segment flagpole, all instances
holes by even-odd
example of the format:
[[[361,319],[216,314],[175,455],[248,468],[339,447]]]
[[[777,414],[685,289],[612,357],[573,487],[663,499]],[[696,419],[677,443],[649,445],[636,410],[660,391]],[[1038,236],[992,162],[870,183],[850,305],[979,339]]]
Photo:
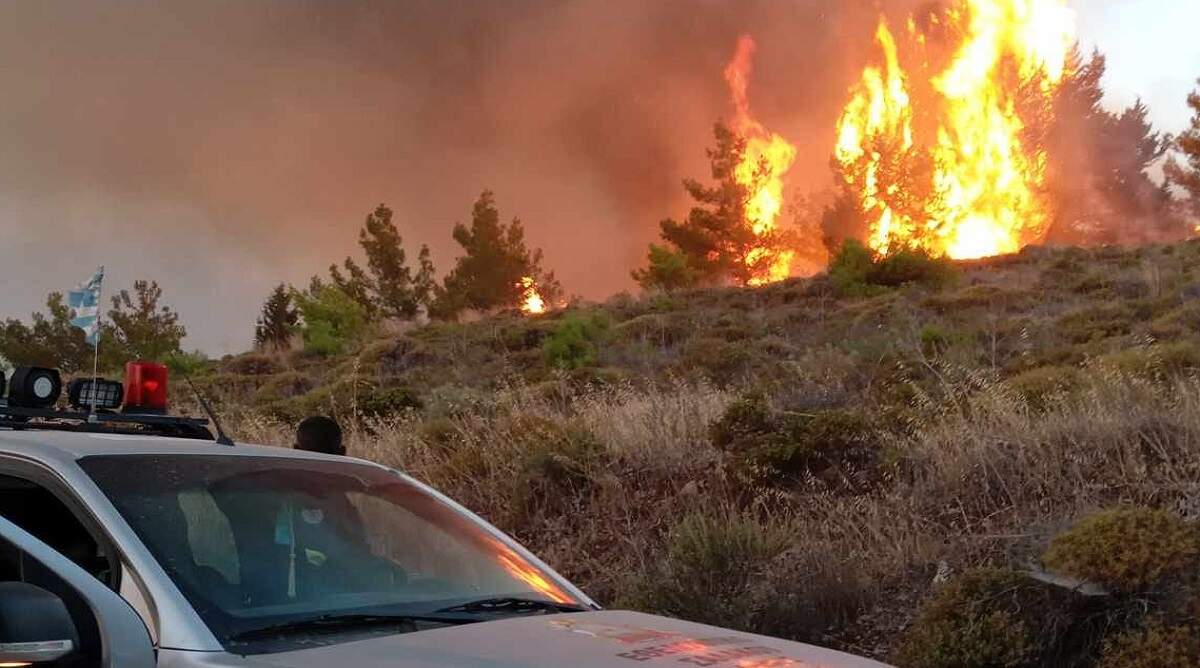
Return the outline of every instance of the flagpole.
[[[98,356],[100,340],[102,317],[102,304],[104,267],[100,266],[100,280],[97,287],[96,302],[97,314],[94,347],[93,370],[91,393],[91,404],[89,418],[89,422],[96,422],[98,375]]]

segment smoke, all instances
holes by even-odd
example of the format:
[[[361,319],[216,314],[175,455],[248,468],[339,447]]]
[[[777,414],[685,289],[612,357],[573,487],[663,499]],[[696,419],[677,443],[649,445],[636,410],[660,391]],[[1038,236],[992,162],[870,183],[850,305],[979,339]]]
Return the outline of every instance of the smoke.
[[[757,117],[801,148],[789,185],[800,190],[826,187],[833,120],[869,48],[878,5],[870,0],[644,2],[640,0],[500,3],[279,1],[275,2],[140,3],[6,3],[0,6],[0,123],[5,141],[0,160],[0,265],[5,268],[0,314],[19,317],[41,305],[47,291],[66,289],[105,263],[114,289],[141,277],[156,278],[190,330],[187,344],[218,353],[246,348],[261,299],[279,280],[300,283],[356,249],[356,232],[367,212],[382,201],[394,208],[409,247],[428,242],[443,273],[457,252],[449,233],[484,187],[494,189],[503,216],[519,215],[568,290],[595,299],[632,286],[627,273],[640,263],[662,217],[683,215],[688,204],[679,183],[684,176],[706,177],[712,122],[733,113],[721,72],[741,32],[753,35],[759,46],[749,93]]]

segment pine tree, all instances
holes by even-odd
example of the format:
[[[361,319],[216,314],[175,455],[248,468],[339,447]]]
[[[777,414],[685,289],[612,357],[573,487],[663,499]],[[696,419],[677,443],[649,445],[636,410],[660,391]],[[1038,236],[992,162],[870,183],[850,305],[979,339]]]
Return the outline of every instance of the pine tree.
[[[393,211],[381,203],[367,218],[359,234],[359,243],[367,259],[366,271],[351,258],[346,258],[341,269],[335,265],[330,267],[330,275],[333,285],[360,305],[369,320],[382,318],[412,319],[422,305],[428,306],[433,297],[429,284],[433,282],[434,270],[428,248],[422,245],[418,257],[419,267],[416,276],[407,264],[401,236],[393,220]]]
[[[348,256],[343,263],[345,274],[335,265],[331,265],[329,269],[330,277],[333,284],[362,307],[363,311],[370,320],[376,320],[378,312],[377,286],[362,268]]]
[[[458,258],[454,269],[447,275],[436,311],[442,316],[451,316],[464,308],[485,311],[518,306],[524,294],[523,277],[532,278],[539,292],[547,302],[553,303],[562,293],[561,287],[553,274],[542,269],[543,254],[540,249],[529,250],[525,244],[523,223],[516,217],[507,225],[501,222],[492,191],[484,191],[473,206],[471,226],[456,224],[452,237],[463,247],[464,255]]]
[[[736,181],[734,171],[744,156],[747,141],[722,123],[714,125],[715,147],[706,151],[710,160],[713,185],[705,185],[694,179],[685,179],[683,186],[696,204],[682,222],[667,218],[660,222],[660,236],[668,245],[650,249],[648,268],[634,272],[633,277],[646,289],[674,289],[698,284],[713,285],[729,282],[743,285],[762,273],[780,251],[794,246],[791,236],[779,231],[757,236],[746,222],[746,205],[751,195],[750,189]],[[750,254],[754,248],[767,250],[762,253]]]
[[[1175,148],[1182,156],[1185,164],[1181,164],[1174,158],[1167,164],[1166,173],[1169,182],[1180,189],[1188,195],[1187,203],[1194,217],[1200,218],[1200,87],[1188,96],[1188,106],[1194,111],[1190,126],[1175,141]]]
[[[255,330],[255,345],[260,348],[269,348],[277,350],[287,350],[290,346],[292,333],[296,330],[299,320],[298,311],[293,302],[291,293],[282,282],[273,291],[264,303]]]
[[[1120,113],[1108,112],[1101,105],[1104,94],[1102,83],[1106,68],[1105,56],[1096,50],[1087,60],[1075,50],[1068,65],[1068,73],[1056,93],[1052,111],[1031,126],[1043,131],[1041,136],[1030,140],[1032,145],[1045,145],[1048,157],[1046,187],[1055,205],[1054,219],[1049,232],[1049,241],[1065,244],[1139,242],[1177,235],[1177,220],[1168,213],[1171,202],[1168,192],[1154,183],[1149,174],[1149,167],[1164,154],[1171,140],[1167,135],[1156,132],[1148,119],[1148,109],[1140,100]]]

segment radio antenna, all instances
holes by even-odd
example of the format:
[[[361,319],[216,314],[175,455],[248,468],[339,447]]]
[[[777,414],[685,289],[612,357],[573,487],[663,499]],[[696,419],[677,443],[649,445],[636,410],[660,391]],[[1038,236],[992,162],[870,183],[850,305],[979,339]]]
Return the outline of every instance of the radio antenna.
[[[219,419],[204,396],[193,383],[183,364],[179,364],[179,369],[185,380],[200,404],[202,409],[213,424],[216,431],[216,438],[214,439],[216,443],[227,446],[234,446],[235,444],[225,432]]]

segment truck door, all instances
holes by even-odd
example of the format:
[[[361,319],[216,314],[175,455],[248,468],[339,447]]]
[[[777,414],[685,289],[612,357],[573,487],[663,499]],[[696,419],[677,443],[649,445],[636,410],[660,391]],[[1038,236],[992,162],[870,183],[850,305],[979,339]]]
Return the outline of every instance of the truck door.
[[[74,562],[7,519],[0,517],[0,665],[66,668],[155,668],[155,654],[146,625],[127,602]],[[83,644],[79,639],[89,635],[99,639],[98,645]]]

